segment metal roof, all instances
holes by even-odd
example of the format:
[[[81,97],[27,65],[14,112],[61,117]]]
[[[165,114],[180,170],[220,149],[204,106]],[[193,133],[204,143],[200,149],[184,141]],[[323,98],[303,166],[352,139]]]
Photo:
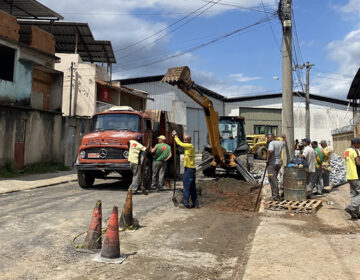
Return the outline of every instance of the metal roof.
[[[116,61],[112,47],[111,41],[95,40],[87,23],[61,22],[28,21],[19,21],[20,27],[20,37],[30,33],[30,26],[32,25],[42,29],[54,35],[56,42],[55,51],[58,53],[75,53],[76,45],[77,43],[77,53],[79,54],[83,61],[94,62],[116,63]]]
[[[64,17],[57,13],[35,0],[0,0],[0,9],[20,19],[34,19],[59,20]]]
[[[355,99],[360,99],[360,67],[356,74],[353,80],[348,93],[347,98],[348,99],[354,100]]]

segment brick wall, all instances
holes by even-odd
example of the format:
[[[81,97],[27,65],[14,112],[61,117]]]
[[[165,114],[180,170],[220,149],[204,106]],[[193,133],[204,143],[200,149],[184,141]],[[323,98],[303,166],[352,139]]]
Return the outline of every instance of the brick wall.
[[[34,26],[31,26],[31,36],[30,36],[28,44],[32,47],[36,48],[47,53],[54,55],[55,53],[55,39],[53,35],[41,29]]]
[[[0,35],[17,41],[19,40],[19,32],[20,26],[17,22],[16,18],[5,12],[1,10],[0,11]]]

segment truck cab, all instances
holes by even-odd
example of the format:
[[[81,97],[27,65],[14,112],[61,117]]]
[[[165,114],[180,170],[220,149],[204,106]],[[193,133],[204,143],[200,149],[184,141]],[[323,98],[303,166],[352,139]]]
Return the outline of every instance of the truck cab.
[[[91,128],[90,132],[84,136],[78,151],[78,159],[76,165],[78,172],[78,182],[81,187],[90,187],[94,184],[95,178],[105,178],[111,172],[117,172],[124,177],[131,177],[130,165],[128,161],[129,149],[129,140],[135,140],[141,143],[145,146],[152,146],[153,135],[151,118],[146,114],[142,112],[136,111],[130,107],[126,106],[115,106],[104,112],[95,114],[92,118],[91,123]]]

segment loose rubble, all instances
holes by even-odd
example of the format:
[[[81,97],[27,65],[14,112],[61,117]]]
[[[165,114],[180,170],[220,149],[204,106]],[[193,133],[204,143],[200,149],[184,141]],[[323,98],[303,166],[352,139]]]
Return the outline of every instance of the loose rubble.
[[[346,178],[346,168],[344,159],[340,156],[336,154],[332,154],[330,161],[331,167],[330,178],[330,182],[335,185],[343,183],[347,181]],[[263,175],[264,169],[262,166],[255,166],[257,167],[253,168],[250,172],[256,180],[259,184],[260,183]],[[266,176],[264,180],[264,184],[269,184],[268,177]],[[280,175],[280,183],[282,182],[281,173]]]
[[[250,172],[259,184],[260,182],[261,184],[262,176],[263,178],[264,169],[265,168],[253,168]],[[265,175],[264,184],[269,184],[268,177],[266,176]]]
[[[344,159],[340,156],[336,154],[332,154],[330,161],[331,167],[330,178],[330,182],[331,182],[336,185],[337,184],[343,183],[346,182],[346,168]]]

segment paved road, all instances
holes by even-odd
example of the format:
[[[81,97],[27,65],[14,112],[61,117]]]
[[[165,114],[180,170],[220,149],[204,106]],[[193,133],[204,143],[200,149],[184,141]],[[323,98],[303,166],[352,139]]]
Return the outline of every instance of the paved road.
[[[134,213],[143,227],[134,232],[120,233],[121,253],[129,255],[127,260],[121,265],[100,264],[92,261],[95,255],[76,251],[72,244],[72,240],[75,235],[87,229],[91,218],[92,210],[97,199],[101,199],[103,203],[103,218],[108,217],[114,205],[118,205],[121,211],[125,199],[128,183],[108,180],[107,182],[100,180],[92,190],[85,190],[72,183],[0,195],[0,234],[1,238],[0,249],[0,279],[233,279],[241,279],[253,235],[258,223],[258,217],[249,213],[244,214],[222,213],[206,208],[189,210],[174,208],[171,199],[171,191],[152,193],[148,196],[138,195],[133,197]],[[103,227],[107,226],[103,221]]]

